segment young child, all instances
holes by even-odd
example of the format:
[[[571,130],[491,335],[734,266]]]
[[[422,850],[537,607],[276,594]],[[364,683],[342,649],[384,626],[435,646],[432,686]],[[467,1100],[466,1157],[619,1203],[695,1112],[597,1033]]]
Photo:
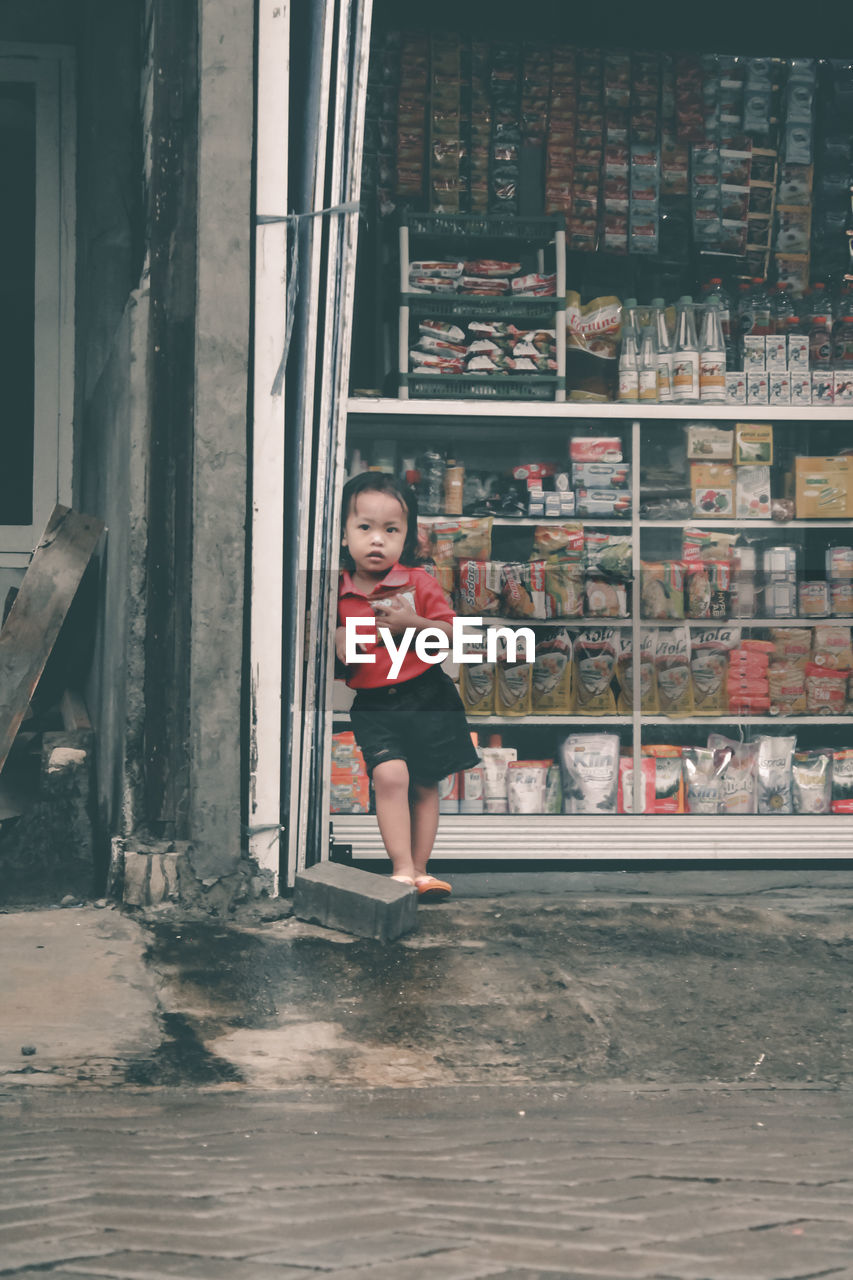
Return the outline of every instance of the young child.
[[[392,879],[415,886],[421,900],[441,900],[451,893],[450,885],[426,873],[439,819],[438,780],[478,763],[461,701],[452,681],[438,664],[428,664],[415,654],[414,637],[396,674],[392,675],[392,655],[377,631],[375,640],[361,641],[360,651],[376,661],[349,664],[346,683],[357,691],[351,710],[351,725],[373,783],[379,829],[393,868]],[[373,619],[398,638],[408,629],[438,628],[450,638],[454,615],[436,581],[423,569],[412,566],[417,540],[417,502],[390,475],[370,471],[351,478],[344,487],[342,513],[342,568],[339,592],[336,654],[346,663],[346,618]]]

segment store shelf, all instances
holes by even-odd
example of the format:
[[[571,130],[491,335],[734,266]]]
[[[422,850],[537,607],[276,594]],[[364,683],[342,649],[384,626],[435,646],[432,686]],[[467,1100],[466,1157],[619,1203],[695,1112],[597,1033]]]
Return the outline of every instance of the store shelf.
[[[723,715],[700,717],[695,716],[689,717],[642,716],[641,727],[654,726],[695,725],[735,724],[747,727],[772,725],[795,728],[799,726],[812,726],[853,725],[853,715],[797,716],[741,716],[727,713]]]
[[[692,628],[737,627],[750,629],[767,628],[801,627],[819,625],[853,625],[853,617],[826,617],[745,618],[659,619],[640,618],[640,624],[642,628],[657,627],[687,626]]]
[[[743,529],[747,531],[769,529],[781,532],[791,529],[836,529],[849,530],[851,522],[845,519],[820,521],[816,520],[794,520],[783,522],[758,519],[731,519],[702,516],[694,516],[688,519],[668,520],[647,520],[640,518],[638,524],[640,529],[665,528],[685,528],[700,525],[708,529],[725,528]]]
[[[542,815],[442,815],[433,854],[433,861],[462,859],[490,863],[513,860],[566,862],[579,861],[685,861],[702,859],[725,861],[829,859],[843,861],[851,860],[850,823],[841,816],[677,815],[550,816]],[[353,859],[388,863],[374,815],[331,815],[335,843],[351,846]]]
[[[529,413],[531,417],[560,421],[578,419],[620,420],[627,422],[651,420],[780,422],[789,421],[850,422],[853,418],[853,406],[801,406],[657,405],[630,405],[619,403],[596,403],[567,401],[563,403],[544,402]],[[384,397],[359,396],[348,399],[348,413],[356,415],[407,417],[417,416],[492,417],[518,417],[519,401],[490,401],[486,403],[465,399],[423,402]],[[723,525],[723,521],[715,520],[714,524]]]
[[[541,627],[566,627],[572,629],[596,629],[604,627],[627,628],[632,626],[632,618],[584,617],[563,617],[550,619],[494,617],[486,616],[483,620],[483,627],[520,627],[524,626]],[[460,614],[459,618],[464,621],[470,621],[470,617]]]
[[[473,715],[469,714],[467,718],[471,728],[487,725],[541,726],[570,725],[582,725],[588,727],[592,724],[597,725],[629,725],[633,722],[631,716],[598,716],[594,717],[556,714],[552,715],[503,716],[491,715]],[[349,712],[335,711],[332,716],[335,721],[349,721]]]
[[[578,517],[574,516],[552,517],[485,517],[449,515],[424,515],[418,514],[418,524],[430,524],[440,521],[459,519],[492,518],[493,527],[522,527],[557,526],[568,523],[577,524],[592,528],[621,528],[631,532],[631,517],[619,519],[597,519],[593,517]]]

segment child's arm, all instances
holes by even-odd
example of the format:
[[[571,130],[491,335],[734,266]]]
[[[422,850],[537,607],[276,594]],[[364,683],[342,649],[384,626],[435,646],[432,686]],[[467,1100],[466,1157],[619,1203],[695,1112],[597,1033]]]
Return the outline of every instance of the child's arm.
[[[417,613],[408,602],[398,597],[391,601],[373,606],[378,624],[388,627],[393,635],[403,634],[407,628],[414,628],[417,632],[428,628],[435,628],[443,632],[448,638],[452,640],[452,623],[441,619],[425,617]]]

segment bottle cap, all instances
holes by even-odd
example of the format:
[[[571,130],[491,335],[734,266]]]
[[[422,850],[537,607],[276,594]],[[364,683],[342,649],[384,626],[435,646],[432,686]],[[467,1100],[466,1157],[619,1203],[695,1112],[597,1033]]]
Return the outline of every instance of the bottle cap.
[[[654,308],[656,307],[663,308],[666,306],[664,298],[657,297],[652,299],[649,305]]]
[[[692,305],[693,299],[691,295],[685,295],[681,295],[678,299],[678,305]]]
[[[623,301],[622,305],[624,309],[633,308],[638,307],[638,302],[636,298],[628,298]]]

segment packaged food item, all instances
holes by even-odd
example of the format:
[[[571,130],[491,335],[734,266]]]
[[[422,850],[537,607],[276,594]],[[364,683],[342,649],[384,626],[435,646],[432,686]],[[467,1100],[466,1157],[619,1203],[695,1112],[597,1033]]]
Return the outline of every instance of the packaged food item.
[[[544,571],[545,609],[545,618],[552,619],[582,617],[584,609],[584,580],[577,565],[560,561],[546,561]]]
[[[495,701],[496,669],[495,664],[484,661],[460,664],[460,677],[459,692],[467,715],[495,715]],[[484,657],[486,652],[484,640],[477,655]],[[472,652],[477,652],[477,646],[472,646]]]
[[[833,753],[829,751],[800,751],[794,753],[792,767],[792,795],[794,812],[800,814],[829,814],[832,810],[832,773]]]
[[[617,735],[605,734],[571,734],[564,739],[560,747],[560,758],[563,786],[563,812],[569,814],[612,814],[616,812],[619,759],[619,739]]]
[[[537,525],[534,530],[533,558],[548,558],[555,557],[578,565],[582,563],[584,555],[584,527],[579,521],[549,525]]]
[[[853,748],[833,751],[833,758],[831,793],[832,797],[831,806],[832,813],[853,814]]]
[[[632,545],[630,536],[587,530],[584,537],[584,565],[586,573],[593,576],[602,576],[627,580],[631,577],[632,565]]]
[[[685,811],[691,814],[715,815],[724,812],[724,776],[732,756],[732,749],[728,747],[717,748],[685,747],[682,751],[682,766],[685,788]]]
[[[805,668],[806,713],[810,715],[843,715],[846,709],[847,679],[849,674],[847,670],[838,670],[808,662]]]
[[[532,704],[532,664],[518,661],[512,662],[507,660],[505,647],[499,647],[495,684],[495,711],[498,716],[525,716],[531,714]]]
[[[689,716],[693,714],[693,700],[690,673],[690,656],[691,650],[689,629],[685,628],[661,629],[657,632],[655,648],[655,666],[661,715],[673,717]]]
[[[621,303],[613,296],[595,298],[582,306],[578,292],[568,290],[566,296],[566,382],[570,399],[601,402],[611,399],[616,376],[621,324]],[[572,454],[572,461],[595,461],[595,458],[577,458]],[[621,461],[621,445],[619,455],[608,460]]]
[[[604,618],[623,618],[628,616],[627,605],[627,593],[623,583],[604,579],[588,578],[584,581],[585,616]]]
[[[507,781],[508,810],[509,814],[530,814],[543,813],[545,809],[546,782],[549,768],[553,762],[549,760],[512,760],[507,763],[506,777]]]
[[[533,562],[508,562],[503,564],[502,573],[502,610],[509,618],[545,618],[544,581],[545,561]]]
[[[786,581],[771,581],[766,584],[764,590],[764,611],[768,617],[795,617],[797,612],[797,583],[794,579]]]
[[[851,647],[851,630],[849,626],[826,624],[816,624],[814,628],[812,660],[816,666],[840,670],[850,670],[853,666],[853,647]]]
[[[558,815],[562,813],[563,809],[562,784],[561,771],[559,764],[550,761],[546,777],[544,813]]]
[[[680,560],[659,562],[641,562],[641,615],[646,618],[661,619],[683,619],[685,615],[684,610],[684,565]]]
[[[439,812],[443,814],[459,814],[460,797],[459,774],[453,773],[440,780],[438,784],[439,798]]]
[[[656,631],[646,630],[640,632],[640,684],[641,710],[644,715],[657,715],[659,711],[654,657],[655,649]],[[620,688],[617,703],[618,714],[629,715],[633,714],[633,650],[631,633],[626,631],[620,638],[617,668],[617,675]]]
[[[691,460],[720,461],[724,462],[732,460],[734,435],[730,428],[719,428],[709,424],[691,423],[686,426],[687,446],[687,457]]]
[[[794,461],[795,467],[795,493],[796,515],[798,519],[848,519],[853,517],[853,458],[846,456],[829,457],[796,457]]]
[[[830,596],[829,583],[825,581],[813,581],[799,582],[798,592],[799,598],[799,614],[804,617],[824,617],[829,615],[830,609]]]
[[[482,747],[481,752],[483,770],[485,813],[508,813],[508,796],[507,767],[509,762],[517,760],[517,749],[509,747]]]
[[[735,497],[735,470],[733,466],[723,463],[691,462],[690,467],[690,483],[694,514],[706,518],[731,517],[734,509]]]
[[[575,496],[578,514],[585,517],[601,517],[612,518],[627,517],[631,510],[631,495],[629,491],[595,490],[578,489]]]
[[[707,747],[715,751],[722,749],[729,753],[722,775],[722,812],[728,814],[750,814],[756,812],[756,765],[757,747],[755,743],[745,743],[733,741],[721,735],[713,733],[708,736]]]
[[[772,653],[768,655],[775,662],[796,663],[804,667],[806,660],[811,652],[812,642],[812,628],[786,627],[784,628],[771,628],[770,633],[772,640],[773,648]]]
[[[445,512],[449,515],[461,515],[463,507],[463,497],[465,469],[450,459],[446,467],[444,476]]]
[[[631,481],[631,468],[629,463],[596,462],[592,463],[572,463],[572,482],[574,487],[586,489],[610,489],[621,490],[630,489]]]
[[[829,547],[826,552],[826,569],[827,577],[832,580],[842,579],[853,580],[853,547],[841,546]]]
[[[743,465],[762,464],[770,465],[773,461],[773,425],[769,424],[736,423],[734,431],[735,464],[739,466]]]
[[[464,559],[459,562],[457,572],[456,607],[460,615],[473,617],[495,615],[500,612],[501,605],[504,564],[498,562]]]
[[[756,771],[757,783],[757,813],[762,814],[791,814],[793,810],[792,777],[793,756],[796,745],[796,738],[770,735],[761,735],[757,741]]]
[[[736,474],[736,515],[738,519],[769,519],[771,508],[770,483],[770,467],[766,465],[738,466]]]
[[[430,535],[433,560],[437,565],[452,564],[464,559],[487,561],[491,556],[492,517],[472,518],[459,517],[454,519],[438,520],[430,526]]]
[[[576,435],[571,438],[569,451],[571,463],[604,461],[613,462],[623,462],[621,437],[615,436],[594,436]]]
[[[700,560],[724,560],[732,558],[739,535],[735,533],[688,528],[683,533],[682,559],[686,561]]]
[[[351,730],[333,734],[331,754],[330,806],[332,813],[368,813],[370,809],[369,779],[362,755]]]
[[[572,706],[571,679],[572,671],[572,640],[569,631],[564,628],[549,628],[540,630],[537,636],[536,651],[532,674],[532,710],[534,714],[570,714]]]
[[[611,685],[615,671],[617,634],[611,627],[580,632],[574,641],[574,677],[573,684],[576,714],[601,715],[611,715],[616,713],[616,704]]]
[[[784,716],[804,714],[806,707],[805,665],[797,662],[773,662],[769,667],[767,673],[770,714]]]
[[[690,666],[695,714],[704,715],[723,715],[727,709],[727,683],[730,655],[740,642],[740,628],[728,626],[694,631],[691,637]]]
[[[846,617],[853,616],[853,582],[846,579],[836,579],[829,584],[830,598],[830,606],[833,617]]]
[[[649,771],[651,775],[651,786],[644,787],[643,808],[644,813],[667,814],[683,813],[685,809],[684,798],[684,784],[681,761],[681,747],[665,744],[643,746],[643,756],[653,761],[653,769]],[[643,770],[645,776],[645,762]]]

